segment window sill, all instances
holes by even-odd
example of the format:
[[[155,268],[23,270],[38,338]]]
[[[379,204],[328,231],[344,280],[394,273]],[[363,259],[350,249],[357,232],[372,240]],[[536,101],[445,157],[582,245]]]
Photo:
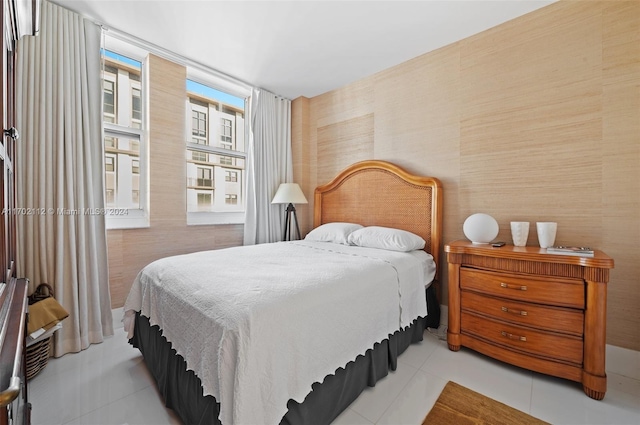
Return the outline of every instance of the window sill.
[[[187,212],[187,225],[205,225],[238,224],[244,224],[245,216],[245,212]]]
[[[126,215],[107,214],[106,219],[106,230],[126,229],[145,228],[150,228],[149,216],[144,211],[138,210],[116,210],[119,211],[127,211]]]

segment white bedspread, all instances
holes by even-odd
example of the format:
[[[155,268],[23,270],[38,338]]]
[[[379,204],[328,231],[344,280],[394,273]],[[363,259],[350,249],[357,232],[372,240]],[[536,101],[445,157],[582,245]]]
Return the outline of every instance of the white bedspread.
[[[409,326],[416,317],[426,316],[425,287],[425,264],[433,260],[423,251],[404,253],[319,242],[295,241],[224,249],[171,257],[153,262],[140,272],[125,303],[125,329],[132,334],[132,314],[136,311],[149,318],[152,325],[159,325],[167,339],[201,380],[205,395],[213,395],[220,404],[220,418],[223,424],[277,424],[286,413],[289,398],[301,402],[311,390],[312,383],[318,382],[399,329]]]

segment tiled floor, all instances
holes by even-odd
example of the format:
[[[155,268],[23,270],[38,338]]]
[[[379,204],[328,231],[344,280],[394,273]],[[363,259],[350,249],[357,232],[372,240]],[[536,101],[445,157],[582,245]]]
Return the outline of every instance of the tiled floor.
[[[412,346],[400,357],[397,370],[363,393],[333,424],[354,424],[362,425],[379,424],[419,424],[434,403],[447,381],[451,380],[553,424],[640,424],[640,352],[608,346],[607,358],[608,390],[604,401],[595,401],[585,396],[579,384],[534,373],[498,362],[466,349],[456,353],[449,351],[445,341],[426,331],[425,340]],[[58,359],[51,359],[47,367],[29,382],[29,397],[33,405],[32,424],[130,424],[180,424],[179,420],[163,403],[138,351],[127,344],[124,332],[120,327],[115,336],[80,353],[66,355]]]

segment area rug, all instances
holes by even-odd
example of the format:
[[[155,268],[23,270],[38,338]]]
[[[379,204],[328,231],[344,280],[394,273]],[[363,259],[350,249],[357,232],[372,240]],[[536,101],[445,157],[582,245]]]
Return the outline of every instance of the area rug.
[[[462,425],[534,425],[549,424],[520,411],[453,382],[449,380],[432,409],[424,419],[423,425],[447,425],[451,424]]]

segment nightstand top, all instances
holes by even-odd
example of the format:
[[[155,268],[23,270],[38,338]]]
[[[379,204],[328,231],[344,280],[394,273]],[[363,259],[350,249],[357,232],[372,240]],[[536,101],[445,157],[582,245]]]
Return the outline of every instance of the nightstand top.
[[[550,263],[557,263],[579,265],[587,267],[603,268],[608,269],[614,268],[614,260],[603,252],[598,250],[594,250],[594,257],[588,257],[569,255],[564,255],[547,253],[545,248],[541,248],[532,246],[518,247],[511,245],[507,245],[500,247],[494,247],[490,244],[475,244],[466,240],[459,240],[446,244],[444,248],[445,252],[453,254],[468,254],[488,257],[503,258],[531,261]]]

